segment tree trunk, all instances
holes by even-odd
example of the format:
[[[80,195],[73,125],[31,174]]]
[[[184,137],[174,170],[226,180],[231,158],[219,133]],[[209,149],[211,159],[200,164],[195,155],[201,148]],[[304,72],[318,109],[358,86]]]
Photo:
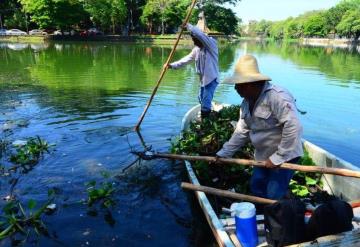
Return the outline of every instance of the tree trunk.
[[[162,35],[164,35],[165,31],[164,22],[162,19],[162,25],[161,23],[162,27]]]
[[[112,34],[115,34],[115,22],[113,17],[112,20]]]
[[[149,33],[152,34],[152,22],[149,22]]]

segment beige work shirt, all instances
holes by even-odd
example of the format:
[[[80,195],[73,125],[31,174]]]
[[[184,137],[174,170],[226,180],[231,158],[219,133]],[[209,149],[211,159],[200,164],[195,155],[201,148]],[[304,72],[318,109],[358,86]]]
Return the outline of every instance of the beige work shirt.
[[[235,130],[229,141],[225,143],[217,155],[221,157],[230,157],[245,144],[250,141],[255,148],[255,160],[265,160],[270,159],[276,166],[292,159],[303,155],[302,138],[302,126],[298,118],[294,97],[286,90],[270,83],[266,82],[262,91],[253,109],[253,115],[250,114],[248,102],[244,99],[241,105],[240,113],[240,117]]]

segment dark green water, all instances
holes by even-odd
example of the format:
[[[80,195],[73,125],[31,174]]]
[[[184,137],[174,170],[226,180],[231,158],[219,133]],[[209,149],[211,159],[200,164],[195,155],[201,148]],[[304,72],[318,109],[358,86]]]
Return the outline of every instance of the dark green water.
[[[56,240],[44,237],[29,239],[43,246],[207,246],[213,243],[210,231],[201,228],[201,213],[192,208],[191,198],[179,188],[180,182],[186,180],[182,164],[163,160],[144,161],[125,170],[136,158],[130,151],[143,150],[142,142],[136,133],[132,131],[151,93],[162,66],[172,47],[128,44],[100,43],[60,43],[44,45],[10,44],[0,43],[0,138],[9,142],[37,135],[55,145],[33,170],[26,174],[16,174],[19,178],[15,192],[23,203],[33,198],[40,203],[46,201],[48,188],[56,188],[58,192],[55,202],[59,209],[51,216],[46,216],[44,220]],[[293,44],[283,45],[251,43],[239,43],[220,47],[220,65],[221,79],[231,74],[237,58],[246,52],[254,54],[259,60],[261,71],[273,78],[274,83],[287,87],[296,97],[299,108],[308,113],[300,116],[304,126],[304,137],[347,161],[360,166],[360,53],[355,49],[342,49],[301,47]],[[184,70],[168,71],[141,126],[143,141],[157,151],[167,152],[170,145],[170,138],[178,134],[182,118],[188,109],[197,103],[198,79],[193,65],[189,65]],[[97,217],[87,215],[87,206],[77,202],[87,197],[85,183],[94,180],[100,181],[107,180],[100,174],[105,171],[113,175],[110,179],[117,189],[115,206],[111,211],[113,224],[105,212],[99,212]],[[219,85],[215,98],[217,102],[240,103],[240,99],[230,85]],[[9,177],[2,177],[0,183],[1,198],[10,192]],[[177,50],[176,59],[190,52],[191,47],[182,46]],[[0,156],[0,163],[7,164],[6,156]],[[1,246],[11,245],[9,240],[3,240]]]

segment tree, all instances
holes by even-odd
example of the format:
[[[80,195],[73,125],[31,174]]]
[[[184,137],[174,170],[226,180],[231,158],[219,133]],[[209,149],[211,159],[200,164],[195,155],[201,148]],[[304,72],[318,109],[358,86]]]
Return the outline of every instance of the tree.
[[[257,35],[257,36],[261,35],[259,36],[267,37],[269,34],[270,29],[269,31],[269,29],[271,25],[271,23],[265,20],[262,20],[256,24],[254,30],[254,31]]]
[[[355,9],[353,10],[349,10],[345,13],[340,22],[336,27],[336,29],[340,35],[348,37],[353,37],[356,41],[360,36],[360,11],[359,9]]]
[[[313,16],[312,14],[304,23],[304,35],[308,37],[315,37],[313,36],[321,37],[325,37],[328,33],[326,29],[326,20],[322,11],[318,11],[320,12],[313,12]]]
[[[238,31],[238,25],[241,20],[237,18],[234,12],[230,9],[221,6],[221,4],[227,3],[231,4],[235,4],[238,0],[209,0],[207,1],[200,1],[199,8],[194,11],[193,19],[192,17],[191,21],[195,23],[197,22],[197,17],[200,12],[204,11],[205,16],[207,25],[210,30],[221,32],[225,34],[236,34]]]
[[[164,34],[165,32],[165,22],[167,21],[168,17],[167,15],[169,11],[168,8],[178,0],[149,0],[144,7],[143,13],[141,17],[141,21],[148,26],[150,33],[153,31],[153,24],[156,23],[160,23],[161,27],[161,33]]]
[[[24,11],[22,9],[22,5],[16,0],[10,0],[2,1],[0,0],[0,28],[4,28],[5,25],[8,28],[17,28],[26,29],[28,26],[28,17]]]
[[[86,15],[84,11],[82,6],[78,0],[39,0],[35,1],[31,0],[19,0],[23,6],[23,10],[31,16],[31,21],[37,24],[41,28],[51,28],[68,29],[72,26],[78,24],[83,20]]]
[[[187,12],[190,2],[189,0],[177,0],[179,1],[175,1],[171,4],[169,6],[166,10],[167,21],[168,29],[172,29],[170,30],[173,31],[177,29],[182,23],[183,22]]]
[[[126,8],[127,8],[126,27],[126,33],[127,35],[129,31],[133,31],[140,28],[140,17],[142,14],[144,4],[145,6],[146,1],[144,0],[125,0]]]
[[[277,21],[272,24],[269,29],[270,38],[271,37],[275,39],[283,39],[284,37],[285,30],[285,26],[286,22],[284,21]]]
[[[116,29],[120,28],[120,27],[126,19],[127,11],[126,7],[125,0],[86,0],[84,3],[85,9],[89,14],[92,21],[95,25],[99,25],[102,29],[107,30],[111,29],[112,32],[115,33]]]
[[[288,18],[286,22],[284,28],[284,38],[288,39],[294,39],[299,38],[302,36],[303,28],[303,24],[300,18]]]

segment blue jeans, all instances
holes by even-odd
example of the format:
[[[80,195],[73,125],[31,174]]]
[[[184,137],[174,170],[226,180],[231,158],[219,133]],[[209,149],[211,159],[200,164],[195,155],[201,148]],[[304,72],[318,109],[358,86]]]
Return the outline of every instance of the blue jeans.
[[[199,92],[199,96],[198,96],[200,104],[201,104],[201,111],[207,112],[211,111],[211,104],[215,91],[216,88],[218,84],[217,78],[207,85],[205,86],[201,86]]]
[[[285,196],[288,189],[289,183],[294,173],[294,170],[278,169],[270,169],[264,168],[254,167],[252,176],[250,182],[250,187],[251,193],[255,196],[271,199],[280,199]],[[300,161],[300,157],[298,157],[287,162],[291,163],[296,163]]]

